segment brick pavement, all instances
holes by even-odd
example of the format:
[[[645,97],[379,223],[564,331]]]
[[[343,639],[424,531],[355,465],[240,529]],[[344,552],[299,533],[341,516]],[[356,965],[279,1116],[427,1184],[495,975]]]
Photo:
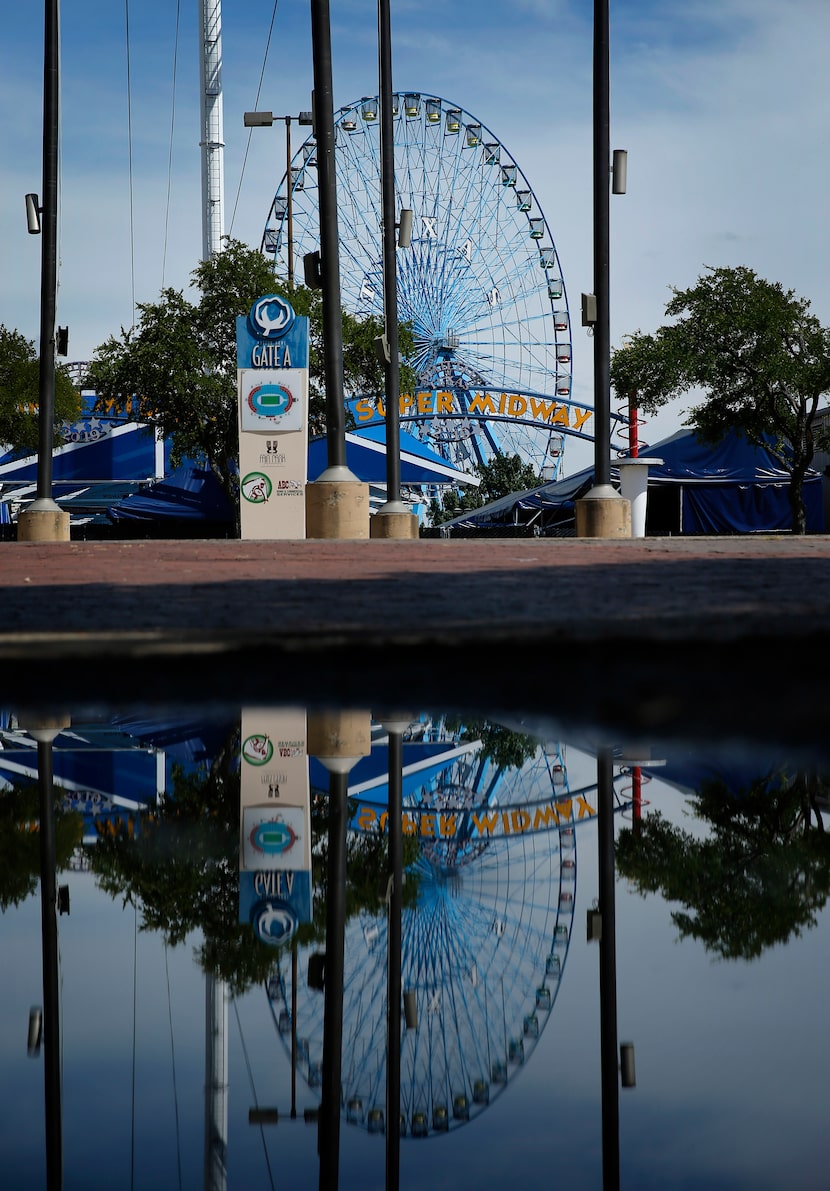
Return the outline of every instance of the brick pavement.
[[[825,719],[825,674],[830,654],[830,536],[620,540],[535,539],[334,542],[144,541],[1,544],[0,549],[0,663],[4,686],[29,699],[82,697],[211,700],[233,688],[239,698],[284,700],[450,696],[460,704],[499,702],[512,711],[543,705],[555,716],[624,720],[634,729],[679,730],[682,724],[703,726],[729,713],[743,735],[778,733],[797,743],[816,740]]]

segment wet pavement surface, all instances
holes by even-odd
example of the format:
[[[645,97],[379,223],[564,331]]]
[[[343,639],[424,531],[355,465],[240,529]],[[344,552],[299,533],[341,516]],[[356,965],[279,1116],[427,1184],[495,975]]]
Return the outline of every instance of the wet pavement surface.
[[[0,661],[6,689],[30,705],[65,700],[216,702],[230,696],[255,703],[370,701],[400,705],[437,698],[467,708],[540,709],[562,721],[622,724],[629,731],[680,733],[730,728],[737,736],[825,747],[826,678],[830,644],[830,536],[613,540],[509,539],[481,540],[240,542],[227,540],[13,543],[0,545]]]

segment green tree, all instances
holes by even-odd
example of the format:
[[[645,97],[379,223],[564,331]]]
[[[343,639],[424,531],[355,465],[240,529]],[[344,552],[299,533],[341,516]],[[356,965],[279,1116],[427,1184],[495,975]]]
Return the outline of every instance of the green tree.
[[[39,446],[39,360],[33,343],[17,331],[8,329],[0,323],[0,444],[25,453],[34,452]],[[53,440],[56,446],[60,444],[60,434],[57,428],[62,423],[75,421],[80,411],[80,394],[64,370],[58,366],[55,375],[55,421],[56,429]]]
[[[194,303],[173,287],[163,290],[157,302],[139,304],[137,326],[111,337],[95,351],[87,382],[97,391],[99,409],[130,399],[139,406],[140,417],[159,427],[171,440],[173,466],[188,457],[206,461],[233,505],[239,501],[235,462],[238,451],[236,347],[236,318],[247,313],[257,297],[269,292],[287,297],[297,314],[309,317],[310,341],[309,378],[309,414],[311,435],[325,432],[325,399],[321,293],[300,285],[292,286],[277,277],[270,262],[261,253],[229,238],[223,251],[200,263],[193,271],[191,285],[199,297]],[[375,318],[358,319],[343,312],[343,361],[345,394],[379,395],[383,390],[383,373],[374,348],[374,339],[382,333],[382,323]],[[411,347],[411,330],[402,328],[403,351]]]
[[[816,796],[828,787],[815,773],[781,771],[760,776],[737,795],[719,781],[706,782],[692,801],[694,817],[711,825],[711,834],[702,839],[667,822],[659,812],[648,815],[638,826],[621,830],[616,845],[616,868],[643,895],[658,892],[681,907],[670,914],[681,935],[699,939],[706,949],[726,959],[749,959],[813,925],[830,892],[830,839],[823,829]]]
[[[462,489],[452,488],[446,491],[440,499],[433,498],[429,507],[429,518],[432,525],[441,524],[465,512],[479,508],[486,504],[506,496],[536,487],[542,482],[541,477],[531,464],[525,463],[518,454],[508,455],[497,454],[488,462],[476,465],[474,471],[481,481],[478,488],[466,487]]]
[[[688,424],[693,425],[704,442],[715,443],[733,429],[742,433],[751,443],[768,447],[791,475],[789,495],[794,533],[806,533],[803,482],[816,448],[826,445],[827,434],[819,438],[814,425],[820,397],[830,390],[830,333],[809,310],[810,302],[778,284],[765,281],[747,267],[711,268],[688,290],[674,290],[665,315],[678,320],[650,335],[638,332],[612,356],[611,379],[616,393],[625,400],[636,392],[639,408],[651,413],[688,390],[703,389],[704,401],[689,410]]]

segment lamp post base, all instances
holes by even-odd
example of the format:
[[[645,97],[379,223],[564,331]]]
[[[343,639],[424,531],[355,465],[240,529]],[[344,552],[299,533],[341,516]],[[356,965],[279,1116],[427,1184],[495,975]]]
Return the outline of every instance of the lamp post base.
[[[369,485],[358,480],[338,478],[326,479],[322,477],[306,486],[306,538],[312,539],[364,540],[369,538]]]
[[[631,537],[631,502],[619,496],[614,488],[609,485],[603,485],[591,489],[582,499],[577,501],[575,505],[576,537],[589,538],[610,538],[615,539]]]
[[[60,509],[54,501],[46,499],[38,499],[19,515],[17,526],[17,540],[37,542],[58,541],[70,541],[70,514]]]
[[[419,525],[417,515],[410,512],[407,506],[400,502],[391,502],[379,508],[370,520],[370,539],[381,539],[412,540],[419,538]]]

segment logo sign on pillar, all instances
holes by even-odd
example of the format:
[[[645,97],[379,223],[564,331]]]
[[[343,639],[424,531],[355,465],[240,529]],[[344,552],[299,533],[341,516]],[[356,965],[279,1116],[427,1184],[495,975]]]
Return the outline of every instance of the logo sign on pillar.
[[[278,946],[291,941],[299,923],[312,920],[310,798],[306,716],[304,710],[288,709],[278,711],[246,709],[242,712],[239,921],[250,924],[257,937],[267,945]]]
[[[308,319],[296,315],[289,302],[280,295],[270,294],[258,298],[247,315],[236,319],[237,344],[241,537],[245,539],[296,539],[305,537],[305,489],[307,477],[308,425]]]

